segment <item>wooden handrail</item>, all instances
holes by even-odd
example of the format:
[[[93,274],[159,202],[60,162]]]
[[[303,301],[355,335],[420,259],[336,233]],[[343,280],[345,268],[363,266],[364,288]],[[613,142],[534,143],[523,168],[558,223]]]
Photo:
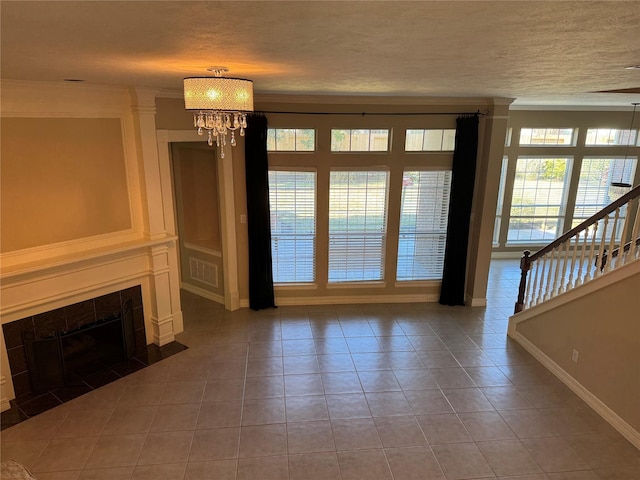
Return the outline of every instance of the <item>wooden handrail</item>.
[[[521,276],[519,287],[518,296],[515,306],[514,313],[518,313],[524,309],[525,299],[525,291],[527,287],[527,277],[533,263],[540,258],[557,249],[560,256],[560,246],[565,244],[581,232],[585,231],[592,225],[605,218],[610,214],[631,201],[640,196],[640,185],[638,185],[615,201],[562,235],[555,240],[533,254],[527,250],[524,251],[520,262]],[[614,258],[619,255],[620,248],[624,251],[630,250],[632,243],[636,246],[640,245],[640,237],[623,246],[613,249],[613,239],[610,240],[611,254],[607,253],[606,247],[600,253],[600,261],[596,255],[596,267],[603,271],[607,261],[607,256]],[[556,278],[552,293],[550,293],[550,285],[547,285],[547,290],[545,297],[557,294],[559,287]],[[556,265],[556,274],[557,275],[560,264]],[[575,252],[574,254],[572,262],[576,261]],[[637,234],[637,224],[633,234]],[[549,270],[549,280],[551,277],[551,270]],[[568,251],[569,245],[563,248]],[[593,239],[591,248],[594,248]],[[566,259],[563,267],[566,268]],[[618,218],[618,214],[616,214],[616,223]],[[583,255],[580,260],[582,262]]]
[[[617,200],[612,203],[565,233],[549,244],[531,255],[527,258],[528,265],[537,259],[549,252],[589,226],[602,219],[632,199],[640,196],[640,185],[638,185]]]
[[[633,241],[633,240],[624,245],[625,246],[615,248],[611,253],[611,258],[617,258],[620,252],[620,248],[622,248],[622,251],[625,252],[629,251],[633,243],[636,246],[640,245],[640,237]],[[608,252],[604,251],[601,261],[599,266],[597,256],[596,259],[596,268],[600,268],[601,272],[605,267],[607,262]]]

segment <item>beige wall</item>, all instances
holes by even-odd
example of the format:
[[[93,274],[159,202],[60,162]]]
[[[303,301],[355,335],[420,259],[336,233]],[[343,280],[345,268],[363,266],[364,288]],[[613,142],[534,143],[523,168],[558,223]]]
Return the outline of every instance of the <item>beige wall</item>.
[[[1,229],[2,233],[1,252],[10,252],[130,229],[132,225],[123,142],[123,135],[120,120],[115,118],[15,118],[3,117],[1,124]]]
[[[640,308],[640,272],[636,261],[636,273],[623,280],[517,324],[517,331],[521,334],[637,431],[640,431],[640,328],[639,316]],[[571,360],[573,349],[579,352],[578,364]]]

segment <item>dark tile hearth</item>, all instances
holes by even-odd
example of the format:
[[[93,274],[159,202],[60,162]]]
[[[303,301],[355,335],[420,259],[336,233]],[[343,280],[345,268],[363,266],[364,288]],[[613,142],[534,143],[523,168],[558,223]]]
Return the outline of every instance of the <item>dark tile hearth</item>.
[[[64,403],[149,366],[187,349],[186,346],[174,341],[162,347],[152,344],[147,346],[145,351],[138,353],[132,359],[122,362],[111,367],[76,380],[73,385],[48,391],[38,394],[30,392],[22,395],[11,401],[11,409],[1,413],[1,429],[3,430]]]

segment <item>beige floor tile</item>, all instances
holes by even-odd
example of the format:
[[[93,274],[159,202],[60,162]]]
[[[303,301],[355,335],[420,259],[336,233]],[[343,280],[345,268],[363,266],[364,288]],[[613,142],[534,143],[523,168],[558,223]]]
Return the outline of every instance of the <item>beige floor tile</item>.
[[[180,464],[171,464],[149,465],[139,465],[135,467],[131,480],[183,480],[186,468],[186,463]]]
[[[285,423],[285,403],[284,398],[262,398],[258,399],[247,399],[243,401],[242,421],[242,425],[257,425],[279,423]]]
[[[33,473],[69,470],[78,470],[82,469],[95,447],[98,437],[79,437],[75,438],[64,438],[51,440],[32,467]]]
[[[443,389],[443,393],[455,412],[469,412],[494,411],[493,405],[488,401],[479,388],[457,388],[455,389]]]
[[[136,464],[146,438],[146,434],[131,434],[129,435],[122,435],[104,436],[100,437],[95,446],[84,467],[88,469],[95,469],[113,467],[131,466]]]
[[[230,402],[237,401],[241,401],[243,397],[244,379],[240,378],[232,378],[228,379],[213,379],[207,380],[201,402],[219,402],[226,401]]]
[[[522,409],[518,410],[499,411],[499,413],[517,437],[521,439],[525,438],[544,437],[553,436],[557,435],[557,431],[552,423],[537,410],[533,409]]]
[[[513,385],[510,381],[502,372],[498,367],[490,366],[477,366],[473,367],[467,366],[464,369],[478,387],[511,386]]]
[[[537,438],[521,439],[522,443],[532,456],[545,472],[557,472],[579,470],[587,470],[589,467],[585,460],[574,451],[566,440],[560,437],[549,437],[545,438]]]
[[[207,381],[201,380],[200,381],[186,382],[177,382],[167,383],[162,397],[160,403],[161,405],[174,404],[201,403],[206,382]]]
[[[79,480],[130,480],[134,470],[135,466],[129,466],[125,467],[119,467],[95,469],[86,469],[82,471],[79,477]]]
[[[84,437],[97,436],[101,434],[107,422],[112,414],[112,409],[95,409],[85,410],[75,409],[70,411],[66,418],[59,428],[54,436],[56,438],[65,438]]]
[[[288,396],[286,399],[286,422],[304,422],[318,420],[329,420],[329,414],[326,400],[324,395],[310,395],[306,396]]]
[[[48,444],[48,441],[44,440],[20,441],[5,441],[3,438],[0,444],[0,457],[2,461],[9,460],[13,460],[24,466],[28,469],[32,468],[35,462]]]
[[[272,456],[261,458],[243,458],[238,461],[238,465],[237,480],[286,480],[289,478],[288,469],[288,460],[286,456]]]
[[[355,450],[364,449],[381,448],[382,444],[373,419],[348,419],[346,420],[336,420],[331,422],[336,449],[339,451],[344,450]]]
[[[156,413],[150,429],[151,432],[186,430],[194,430],[196,425],[200,407],[198,403],[190,404],[161,405],[157,407]]]
[[[244,390],[244,399],[270,398],[277,397],[284,397],[284,376],[277,376],[251,377],[246,379]]]
[[[480,442],[477,444],[485,458],[498,476],[505,476],[526,475],[542,473],[542,470],[520,442],[516,440],[501,440],[499,441]]]
[[[550,480],[600,480],[597,474],[592,471],[574,471],[571,472],[548,473],[546,477]]]
[[[463,443],[459,444],[435,445],[431,447],[447,479],[452,480],[471,479],[494,476],[491,468],[476,445],[472,443]]]
[[[394,480],[430,480],[445,479],[444,475],[434,455],[429,447],[410,447],[406,448],[397,448],[387,449],[385,452]]]
[[[199,462],[187,464],[184,480],[235,480],[237,471],[237,460],[220,460],[218,461]]]
[[[325,396],[331,420],[361,418],[371,418],[371,413],[364,394],[355,394],[350,394],[328,395]]]
[[[346,452],[338,452],[338,459],[343,480],[391,480],[392,476],[387,463],[383,450],[364,450],[366,451]]]
[[[441,389],[449,389],[475,387],[476,386],[472,380],[467,374],[463,368],[459,367],[450,367],[446,368],[431,368],[429,369],[438,385]]]
[[[415,415],[420,415],[446,413],[453,412],[452,408],[440,390],[434,389],[430,390],[417,390],[405,391],[405,395]]]
[[[494,440],[515,440],[516,438],[514,434],[497,412],[469,412],[459,414],[460,419],[471,436],[476,442]]]
[[[274,455],[283,455],[287,453],[287,447],[286,424],[276,424],[272,425],[242,426],[240,434],[239,458],[271,456]]]
[[[371,412],[374,417],[395,416],[412,415],[413,411],[403,392],[380,392],[364,393]]]
[[[78,480],[83,472],[79,470],[74,471],[50,472],[42,472],[38,474],[38,480]],[[126,480],[130,480],[128,476]],[[96,480],[101,480],[100,478]]]
[[[240,433],[240,427],[235,427],[231,428],[227,428],[196,430],[191,447],[189,458],[189,462],[199,462],[213,460],[230,459],[234,459],[238,457],[238,452]]]
[[[196,428],[201,429],[209,428],[232,427],[240,426],[241,422],[241,418],[242,402],[238,401],[232,401],[228,402],[207,402],[201,404]]]
[[[394,369],[393,372],[402,390],[415,390],[438,389],[438,385],[430,372],[426,368],[420,369]]]
[[[355,372],[329,372],[321,374],[322,382],[325,394],[363,393],[363,391],[358,374]]]
[[[336,453],[309,453],[311,454],[289,455],[289,480],[341,480],[340,470]]]
[[[438,444],[461,443],[473,441],[471,437],[457,415],[453,414],[438,414],[434,415],[426,415],[417,417],[418,422],[428,441],[432,445]]]
[[[312,422],[287,423],[287,438],[288,454],[293,454],[322,452],[332,452],[336,450],[331,423],[327,421],[316,421]]]
[[[99,388],[86,394],[74,399],[67,403],[70,408],[75,409],[87,410],[92,409],[111,409],[115,408],[127,385],[127,380],[124,378]]]
[[[118,402],[118,406],[153,406],[159,404],[167,384],[161,383],[150,383],[148,384],[128,384]]]
[[[344,353],[334,353],[332,354],[321,354],[317,356],[319,368],[320,372],[344,372],[355,371],[355,365],[354,365],[350,354]]]
[[[103,430],[101,435],[119,435],[137,433],[144,433],[149,431],[158,406],[118,406],[113,412]]]
[[[174,431],[172,432],[165,432],[149,433],[147,437],[142,450],[138,459],[138,465],[154,465],[166,463],[186,463],[188,459],[194,434],[194,431]]]
[[[217,461],[205,462],[200,462],[188,463],[184,476],[184,480],[235,480],[238,468],[238,460],[215,460]]]
[[[320,395],[324,394],[322,382],[322,378],[320,374],[303,374],[299,375],[288,375],[284,376],[285,390],[285,395],[288,396],[315,395]]]
[[[600,435],[592,434],[585,435],[574,435],[563,438],[580,457],[586,461],[590,468],[597,469],[638,466],[640,465],[640,459],[627,456],[617,449],[611,439]]]
[[[383,446],[386,448],[394,447],[417,446],[427,445],[427,441],[415,417],[413,416],[395,416],[391,417],[380,417],[374,418],[374,422]]]
[[[283,369],[285,375],[306,374],[320,373],[320,369],[317,357],[316,355],[298,355],[294,356],[287,356],[283,357]]]
[[[283,375],[284,374],[283,361],[283,357],[265,357],[261,358],[252,358],[248,359],[246,373],[247,377],[257,377]]]
[[[375,371],[362,371],[358,372],[358,376],[362,385],[363,391],[367,393],[372,392],[385,392],[400,391],[401,388],[392,370],[379,370]]]
[[[484,395],[490,402],[496,410],[527,409],[532,409],[534,406],[521,395],[515,386],[503,386],[499,387],[491,387],[481,388],[481,390]]]

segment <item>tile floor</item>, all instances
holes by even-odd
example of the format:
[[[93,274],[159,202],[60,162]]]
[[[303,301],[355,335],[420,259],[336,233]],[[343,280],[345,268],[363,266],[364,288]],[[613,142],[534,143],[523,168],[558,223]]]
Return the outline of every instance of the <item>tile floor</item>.
[[[27,466],[39,480],[229,480],[324,480],[433,479],[606,480],[640,478],[640,453],[505,334],[518,285],[517,261],[495,261],[492,265],[487,308],[445,307],[436,304],[287,307],[257,312],[246,309],[231,313],[208,301],[189,294],[184,295],[185,332],[177,340],[191,348],[1,432],[3,459],[13,458]]]

